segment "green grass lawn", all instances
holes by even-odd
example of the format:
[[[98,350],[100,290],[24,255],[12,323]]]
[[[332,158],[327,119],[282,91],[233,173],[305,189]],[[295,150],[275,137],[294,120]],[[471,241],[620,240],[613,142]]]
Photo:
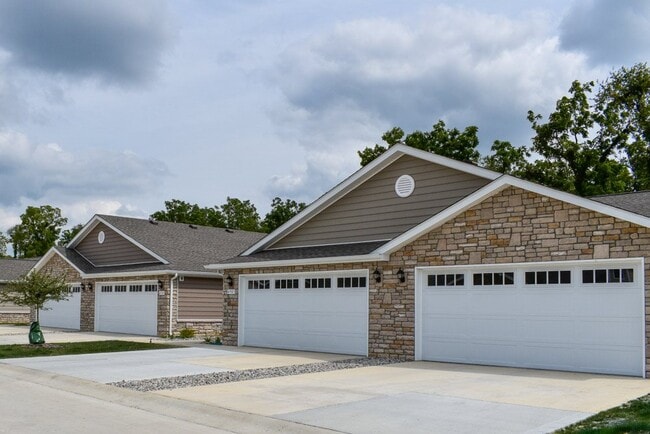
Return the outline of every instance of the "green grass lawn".
[[[114,352],[174,348],[178,347],[174,345],[153,343],[122,341],[118,340],[109,340],[105,341],[78,342],[66,343],[48,343],[41,345],[20,344],[8,345],[0,345],[0,359],[26,357],[49,356]]]
[[[650,433],[650,395],[647,395],[615,408],[603,411],[591,417],[556,432],[558,434],[592,434],[643,433]]]

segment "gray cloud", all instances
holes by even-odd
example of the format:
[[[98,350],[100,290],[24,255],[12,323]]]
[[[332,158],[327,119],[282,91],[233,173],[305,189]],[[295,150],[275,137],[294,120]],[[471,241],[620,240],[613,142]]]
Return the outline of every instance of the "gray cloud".
[[[33,144],[22,134],[10,132],[0,132],[0,204],[14,206],[25,200],[39,200],[45,198],[49,200],[65,200],[69,198],[95,200],[114,197],[132,197],[149,193],[158,189],[165,176],[169,174],[167,166],[158,160],[141,158],[132,153],[97,150],[80,153],[70,153],[56,144]]]
[[[408,22],[384,19],[360,20],[341,24],[329,32],[312,38],[287,50],[279,67],[278,82],[290,105],[312,113],[322,113],[342,105],[354,106],[383,120],[388,124],[401,126],[407,131],[430,128],[438,119],[445,119],[449,125],[461,128],[470,125],[479,125],[482,142],[487,147],[495,139],[525,142],[530,136],[530,129],[525,117],[527,110],[545,108],[565,92],[572,80],[580,77],[585,72],[579,55],[559,51],[555,37],[547,34],[548,22],[535,18],[519,21],[458,8],[438,7],[421,17]]]
[[[613,64],[617,66],[623,64],[630,65],[637,62],[647,61],[650,56],[650,2],[643,0],[610,1],[606,0],[583,0],[575,3],[564,18],[560,27],[561,46],[565,49],[580,51],[586,53],[593,64]]]
[[[96,0],[90,1],[74,0],[41,1],[35,0],[5,0],[0,3],[0,46],[10,53],[12,62],[22,66],[49,73],[56,73],[81,78],[96,77],[108,82],[127,84],[139,83],[149,78],[159,65],[162,53],[170,41],[173,32],[166,4],[161,0]]]

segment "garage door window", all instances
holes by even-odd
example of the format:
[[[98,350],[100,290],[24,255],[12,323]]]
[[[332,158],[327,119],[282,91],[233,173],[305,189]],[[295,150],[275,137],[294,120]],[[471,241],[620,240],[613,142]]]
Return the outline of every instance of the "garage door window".
[[[305,288],[309,289],[326,288],[331,288],[332,286],[331,282],[331,278],[308,278],[306,279],[305,280]]]
[[[113,286],[111,285],[102,285],[101,288],[101,292],[105,293],[112,292],[113,292]]]
[[[125,285],[115,285],[114,288],[114,292],[119,293],[123,293],[127,292],[127,286]]]
[[[427,276],[427,282],[428,286],[435,286],[439,287],[452,286],[464,286],[464,274],[431,274]]]
[[[473,273],[473,284],[476,286],[491,286],[510,285],[514,285],[514,272],[497,272],[493,273]]]
[[[141,285],[130,285],[129,288],[129,292],[142,292],[143,290],[143,286]]]
[[[525,285],[544,285],[567,284],[571,284],[571,272],[568,270],[557,271],[559,270],[554,270],[550,271],[529,271],[525,272]]]
[[[248,283],[248,289],[270,289],[270,280],[266,279],[260,279],[258,280],[249,280]]]
[[[147,292],[157,292],[158,288],[158,285],[156,284],[148,284],[144,285],[144,291]]]
[[[276,290],[277,289],[298,289],[299,287],[299,279],[275,279],[274,285]]]
[[[366,277],[338,277],[337,280],[337,288],[366,288]]]
[[[69,292],[72,293],[80,293],[81,291],[81,287],[78,285],[74,285],[69,288]]]
[[[586,284],[600,283],[604,284],[629,283],[634,283],[634,269],[620,269],[616,268],[614,269],[591,269],[582,271],[582,282]]]

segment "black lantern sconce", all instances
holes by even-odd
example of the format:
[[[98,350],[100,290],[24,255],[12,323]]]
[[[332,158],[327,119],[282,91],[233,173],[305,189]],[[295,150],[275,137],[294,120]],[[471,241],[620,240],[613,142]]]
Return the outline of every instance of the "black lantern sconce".
[[[233,285],[233,279],[229,274],[225,279],[226,284],[230,287]]]
[[[162,280],[158,280],[158,289],[161,290],[163,289],[164,285],[163,281]]]
[[[80,286],[82,291],[89,290],[87,291],[91,291],[92,289],[92,283],[85,283],[87,284],[82,283]]]
[[[380,283],[381,281],[381,272],[377,269],[379,268],[375,268],[374,272],[373,273],[373,277],[377,283]]]
[[[396,274],[397,277],[400,283],[404,283],[405,281],[405,274],[404,270],[400,267]]]

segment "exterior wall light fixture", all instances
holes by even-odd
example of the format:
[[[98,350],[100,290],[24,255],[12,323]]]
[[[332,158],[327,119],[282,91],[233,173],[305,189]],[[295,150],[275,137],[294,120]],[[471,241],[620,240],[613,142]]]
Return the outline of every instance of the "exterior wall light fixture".
[[[229,274],[225,279],[225,281],[228,286],[232,286],[233,284],[233,279]]]
[[[396,274],[399,281],[399,282],[404,283],[405,281],[405,274],[404,270],[400,267]]]
[[[381,281],[381,272],[377,269],[379,268],[375,268],[374,272],[373,273],[373,277],[377,283],[380,283]]]

